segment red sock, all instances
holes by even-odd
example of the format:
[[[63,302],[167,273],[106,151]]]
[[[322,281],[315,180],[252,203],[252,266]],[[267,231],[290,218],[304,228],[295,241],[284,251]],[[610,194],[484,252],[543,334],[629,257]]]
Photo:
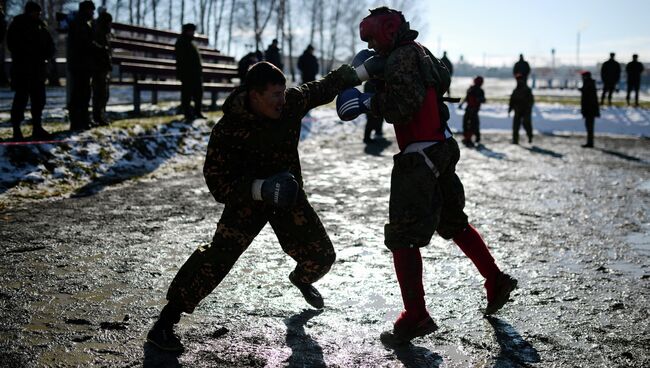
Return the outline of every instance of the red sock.
[[[410,317],[417,319],[427,315],[424,297],[424,291],[422,281],[422,260],[419,248],[406,248],[393,251],[394,265],[401,292],[405,310]]]
[[[497,275],[500,271],[481,236],[471,224],[466,229],[452,239],[472,262],[473,262],[482,276],[487,279]]]

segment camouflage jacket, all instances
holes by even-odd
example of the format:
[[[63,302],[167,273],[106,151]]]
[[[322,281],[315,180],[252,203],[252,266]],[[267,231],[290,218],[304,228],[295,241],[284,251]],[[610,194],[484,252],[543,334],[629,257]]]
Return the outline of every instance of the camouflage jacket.
[[[263,179],[279,172],[288,171],[294,175],[302,187],[302,180],[298,149],[302,119],[311,108],[331,102],[340,91],[351,86],[345,82],[339,72],[332,71],[322,79],[295,87],[286,89],[286,100],[281,117],[277,121],[255,115],[248,106],[247,92],[244,87],[238,87],[227,98],[223,107],[224,114],[212,131],[208,146],[203,172],[208,187],[217,202],[228,204],[239,204],[252,200],[251,186],[254,179]]]
[[[418,32],[409,30],[399,36],[396,43],[398,46],[389,54],[384,70],[385,89],[377,93],[371,100],[371,114],[384,118],[389,124],[407,124],[421,107],[426,95],[428,85],[421,71],[421,57],[417,48],[408,44],[417,37]],[[442,63],[437,59],[425,48],[426,52],[434,63]]]

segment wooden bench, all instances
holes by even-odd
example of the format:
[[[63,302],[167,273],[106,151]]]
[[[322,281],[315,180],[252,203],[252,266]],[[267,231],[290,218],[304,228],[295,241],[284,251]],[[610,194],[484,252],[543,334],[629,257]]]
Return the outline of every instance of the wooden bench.
[[[118,79],[111,82],[113,84],[128,84],[133,86],[133,101],[135,114],[141,112],[141,91],[151,91],[151,103],[158,104],[158,91],[180,91],[181,83],[176,79],[174,43],[181,33],[150,28],[121,23],[113,23],[114,36],[110,43],[113,50],[113,64],[118,67]],[[223,54],[217,50],[208,47],[208,37],[201,35],[196,35],[195,40],[203,61],[203,87],[205,92],[211,93],[211,108],[215,108],[219,93],[231,91],[236,85],[232,79],[237,77],[237,66],[234,58]],[[126,75],[132,77],[127,80]]]

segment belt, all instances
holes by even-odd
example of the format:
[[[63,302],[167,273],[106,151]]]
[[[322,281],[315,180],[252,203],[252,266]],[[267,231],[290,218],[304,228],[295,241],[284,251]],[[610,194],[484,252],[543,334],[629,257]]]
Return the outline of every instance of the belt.
[[[426,164],[432,171],[435,177],[438,178],[440,175],[440,173],[428,156],[424,153],[424,149],[439,143],[434,141],[428,141],[426,142],[417,142],[409,144],[403,151],[404,154],[409,153],[417,152],[423,157]]]

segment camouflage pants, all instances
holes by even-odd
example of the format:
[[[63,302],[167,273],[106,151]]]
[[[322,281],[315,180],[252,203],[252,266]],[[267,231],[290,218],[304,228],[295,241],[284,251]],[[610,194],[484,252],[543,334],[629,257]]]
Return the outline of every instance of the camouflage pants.
[[[239,257],[248,247],[268,221],[271,225],[283,250],[297,262],[294,274],[300,282],[313,283],[322,277],[328,272],[335,260],[335,250],[318,216],[307,200],[306,195],[301,191],[296,205],[289,210],[275,211],[260,202],[252,203],[248,206],[226,206],[224,210],[211,243],[198,248],[181,267],[170,286],[167,295],[167,300],[184,312],[192,313],[198,303],[212,292],[229,272]]]
[[[385,225],[385,245],[392,250],[403,248],[426,246],[436,230],[442,238],[451,239],[468,226],[468,219],[463,210],[465,204],[464,187],[455,172],[455,166],[459,159],[460,153],[457,142],[452,138],[446,141],[438,143],[425,149],[424,152],[440,173],[437,178],[426,163],[424,157],[418,152],[394,155],[394,166],[391,179],[391,190],[389,206],[389,223]]]

